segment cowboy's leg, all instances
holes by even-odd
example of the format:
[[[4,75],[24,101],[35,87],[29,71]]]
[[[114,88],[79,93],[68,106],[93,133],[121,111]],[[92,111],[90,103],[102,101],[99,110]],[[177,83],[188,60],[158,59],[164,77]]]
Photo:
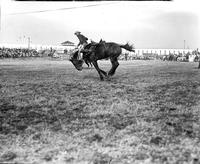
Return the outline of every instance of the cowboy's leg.
[[[79,52],[79,60],[82,60],[83,58],[83,53],[81,52]]]

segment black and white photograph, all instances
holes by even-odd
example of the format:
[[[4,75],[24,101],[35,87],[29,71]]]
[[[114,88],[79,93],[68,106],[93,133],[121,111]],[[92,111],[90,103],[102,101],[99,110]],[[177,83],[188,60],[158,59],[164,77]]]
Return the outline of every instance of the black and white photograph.
[[[163,0],[87,1],[50,1],[0,0],[0,164],[196,164],[200,163],[200,15],[199,4],[198,0]]]

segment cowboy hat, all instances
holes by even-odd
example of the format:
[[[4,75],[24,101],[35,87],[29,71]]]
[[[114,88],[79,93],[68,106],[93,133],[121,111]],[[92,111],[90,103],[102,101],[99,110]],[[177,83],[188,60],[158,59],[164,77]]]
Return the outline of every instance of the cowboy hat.
[[[79,31],[77,31],[73,34],[80,34],[82,32]]]

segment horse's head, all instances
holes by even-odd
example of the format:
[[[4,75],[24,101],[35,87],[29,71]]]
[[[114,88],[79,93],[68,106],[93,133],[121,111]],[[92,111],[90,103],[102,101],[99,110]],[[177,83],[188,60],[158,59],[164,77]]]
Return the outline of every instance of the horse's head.
[[[78,71],[80,71],[84,68],[82,66],[83,64],[83,60],[79,60],[78,57],[78,50],[73,52],[70,54],[70,55],[69,59]]]

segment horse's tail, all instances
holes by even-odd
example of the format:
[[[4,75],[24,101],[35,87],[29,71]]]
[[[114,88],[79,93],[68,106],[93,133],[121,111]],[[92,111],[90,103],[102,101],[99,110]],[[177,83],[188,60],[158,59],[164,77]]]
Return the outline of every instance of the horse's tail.
[[[129,43],[124,44],[126,45],[119,45],[120,47],[125,49],[129,51],[135,52],[135,50],[134,46],[129,44]]]

